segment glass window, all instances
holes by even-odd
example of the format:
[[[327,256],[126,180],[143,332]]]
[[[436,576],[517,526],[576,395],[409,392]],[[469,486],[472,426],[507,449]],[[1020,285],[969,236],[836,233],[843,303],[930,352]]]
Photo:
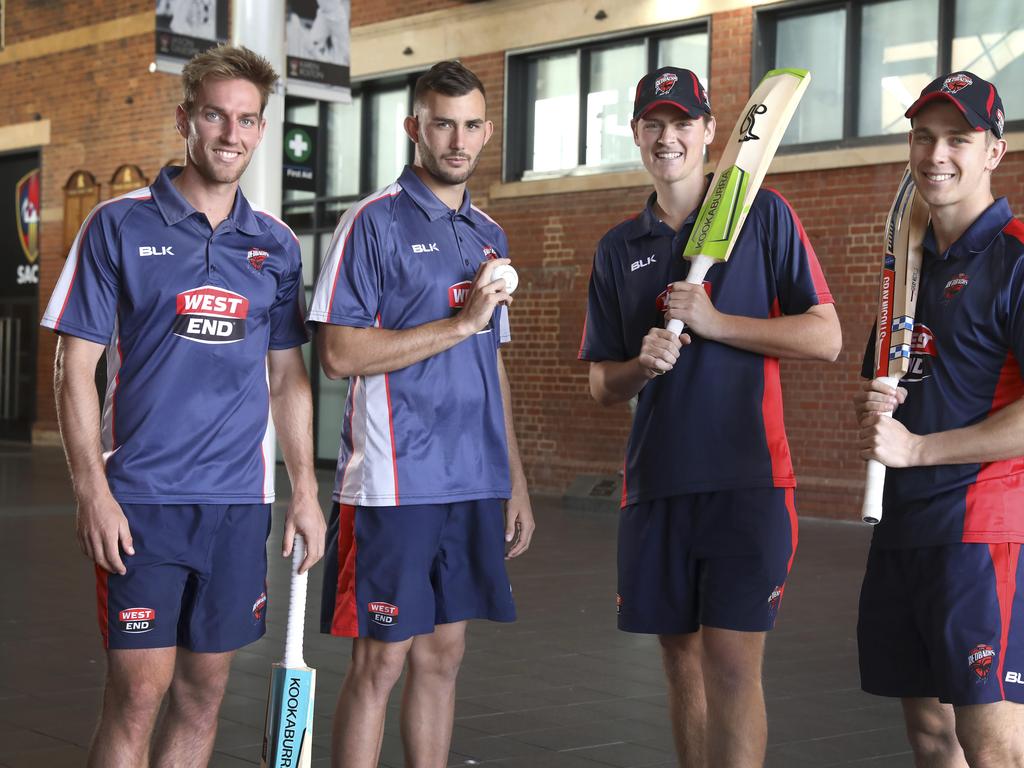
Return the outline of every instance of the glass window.
[[[574,53],[540,57],[530,62],[528,69],[528,80],[532,93],[529,98],[532,116],[531,134],[532,138],[531,169],[537,172],[542,172],[576,167],[578,160],[578,134],[579,130],[578,111],[578,54]]]
[[[989,0],[958,0],[952,45],[952,70],[968,70],[994,83],[1003,98],[1007,121],[1024,119],[1024,103],[1019,96],[1024,90],[1024,4],[1020,0],[993,2]]]
[[[403,122],[408,113],[409,92],[407,88],[401,88],[374,93],[371,97],[371,137],[371,190],[379,189],[393,183],[401,173],[406,163],[410,141],[403,128]]]
[[[329,103],[327,107],[327,180],[326,195],[331,196],[357,196],[360,192],[360,161],[362,100],[361,95],[354,95],[351,104]]]
[[[779,19],[776,35],[776,55],[773,68],[800,68],[812,71],[811,83],[783,138],[783,143],[801,143],[840,139],[843,135],[843,88],[845,73],[845,42],[847,14],[844,8]]]
[[[585,163],[589,166],[636,161],[636,153],[631,130],[632,107],[638,72],[645,72],[645,46],[642,42],[595,51],[590,55],[590,87],[586,104],[586,144]]]
[[[707,77],[708,49],[708,35],[702,32],[660,39],[657,45],[657,66],[671,66],[690,69],[696,73],[703,86],[707,89],[708,85]]]
[[[935,77],[938,50],[937,25],[920,21],[937,19],[938,13],[938,0],[899,0],[865,6],[862,11],[859,92],[857,135],[866,136],[906,132],[907,124],[904,113],[920,92]]]

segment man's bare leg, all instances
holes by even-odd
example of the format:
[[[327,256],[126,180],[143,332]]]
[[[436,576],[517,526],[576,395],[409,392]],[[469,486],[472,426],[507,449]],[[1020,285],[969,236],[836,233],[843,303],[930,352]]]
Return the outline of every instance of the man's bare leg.
[[[443,768],[447,765],[454,718],[456,680],[465,649],[465,635],[467,622],[437,625],[433,634],[416,636],[409,657],[408,672],[404,687],[401,725],[407,768]]]
[[[764,765],[767,737],[767,723],[762,682],[762,666],[766,632],[743,632],[704,626],[701,631],[703,637],[705,694],[707,699],[707,765],[733,768],[760,768]]]
[[[1024,768],[1024,704],[1006,701],[996,703],[954,707],[957,736],[971,768]]]
[[[705,751],[707,723],[707,705],[705,695],[703,668],[703,647],[702,632],[688,634],[660,636],[663,662],[668,684],[668,696],[669,712],[680,768],[706,768],[707,763]]]
[[[952,705],[943,704],[936,698],[903,698],[901,702],[903,710],[908,740],[913,751],[915,768],[967,768],[968,764],[957,739],[955,715]]]

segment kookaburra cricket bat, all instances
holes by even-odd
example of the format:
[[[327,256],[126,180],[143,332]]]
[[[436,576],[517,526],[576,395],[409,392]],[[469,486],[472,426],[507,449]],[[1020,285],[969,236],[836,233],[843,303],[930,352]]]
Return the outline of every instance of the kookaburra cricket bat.
[[[798,69],[776,69],[765,74],[744,108],[723,152],[683,253],[691,263],[685,282],[701,285],[711,265],[728,260],[745,219],[789,123],[811,79],[809,71]],[[683,332],[684,323],[672,318],[666,328],[676,334]]]
[[[875,379],[895,388],[910,368],[914,319],[923,255],[923,241],[929,220],[928,206],[917,193],[908,166],[904,173],[888,215],[884,235],[884,253],[880,275],[875,344]],[[882,501],[886,469],[885,464],[870,459],[867,463],[866,485],[861,518],[869,524],[877,524],[882,518]],[[882,415],[888,417],[893,413],[887,412]]]
[[[303,657],[303,641],[308,573],[299,574],[298,569],[305,556],[304,539],[296,533],[293,544],[291,585],[283,662],[273,664],[266,716],[265,732],[260,768],[310,768],[311,757],[315,680],[315,670],[306,666]]]

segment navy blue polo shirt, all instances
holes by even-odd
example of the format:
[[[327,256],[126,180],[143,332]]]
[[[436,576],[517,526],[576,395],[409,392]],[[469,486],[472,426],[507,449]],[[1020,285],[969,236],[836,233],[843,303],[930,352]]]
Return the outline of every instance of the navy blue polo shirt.
[[[682,494],[746,488],[796,486],[784,424],[778,360],[691,335],[694,343],[683,349],[673,370],[651,380],[641,389],[626,452],[623,505]],[[598,244],[590,281],[587,318],[578,358],[588,361],[627,361],[639,355],[643,339],[652,327],[664,327],[664,304],[668,283],[684,280],[690,264],[680,257],[698,212],[692,212],[677,233],[654,216],[654,194],[641,214],[611,229]],[[774,190],[759,191],[729,261],[712,266],[704,283],[716,308],[725,313],[760,318],[800,314],[817,304],[833,302],[814,252],[800,222],[786,200]]]
[[[212,230],[205,215],[196,211],[171,183],[181,169],[164,169],[152,185],[98,205],[88,216],[75,240],[40,324],[56,331],[106,345],[107,387],[101,432],[108,483],[119,503],[214,504],[268,503],[274,500],[274,442],[269,413],[267,351],[300,346],[308,337],[303,323],[304,301],[298,240],[287,226],[266,212],[253,210],[239,190],[229,217]]]
[[[913,433],[922,435],[974,425],[1024,395],[1021,362],[1024,358],[1024,224],[1014,218],[1005,197],[993,202],[947,251],[940,255],[932,228],[926,234],[909,373],[901,381],[909,396],[893,415]],[[963,542],[1024,542],[1024,456],[995,462],[888,469],[883,500],[884,517],[874,531],[875,545],[891,548],[926,546]],[[874,333],[869,341],[862,375],[873,378]]]
[[[486,329],[440,353],[405,368],[385,374],[352,377],[342,422],[334,501],[367,506],[446,503],[483,498],[510,498],[510,481],[504,414],[497,364],[498,346],[509,339],[506,307],[501,306]],[[395,183],[352,206],[341,219],[318,278],[308,315],[309,322],[364,328],[408,329],[451,316],[461,309],[478,266],[486,259],[508,257],[507,239],[501,227],[472,204],[467,190],[459,210],[448,209],[408,166]]]

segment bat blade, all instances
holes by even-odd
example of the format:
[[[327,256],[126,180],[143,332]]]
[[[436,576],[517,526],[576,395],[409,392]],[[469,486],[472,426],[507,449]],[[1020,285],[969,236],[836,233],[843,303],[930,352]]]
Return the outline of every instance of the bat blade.
[[[731,133],[682,255],[692,262],[685,281],[695,284],[702,283],[710,267],[729,258],[753,201],[768,170],[780,142],[811,79],[808,70],[792,69],[778,69],[766,73],[745,106],[739,120]],[[667,328],[677,334],[683,330],[683,323],[674,319],[669,321]]]
[[[929,219],[928,205],[917,193],[908,166],[903,175],[886,221],[883,258],[879,279],[879,294],[876,327],[874,371],[876,379],[893,388],[909,370],[912,349],[914,319],[923,255],[923,241]],[[865,492],[862,508],[862,521],[874,525],[882,520],[882,500],[886,468],[879,461],[869,460],[867,464]],[[887,412],[882,415],[888,417],[893,413]]]
[[[296,535],[293,544],[291,584],[284,657],[282,661],[273,665],[266,713],[265,732],[260,764],[261,768],[310,768],[316,671],[305,664],[302,651],[308,574],[299,574],[298,569],[305,556],[305,547],[301,536]]]

